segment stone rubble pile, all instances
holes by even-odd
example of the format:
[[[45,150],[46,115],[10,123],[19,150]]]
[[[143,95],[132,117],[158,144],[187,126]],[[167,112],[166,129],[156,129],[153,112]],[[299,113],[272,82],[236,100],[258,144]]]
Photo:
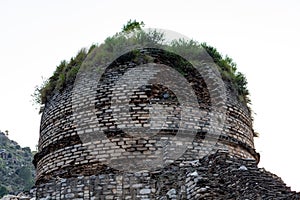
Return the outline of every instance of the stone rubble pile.
[[[31,195],[27,195],[23,193],[19,193],[18,195],[6,195],[0,199],[1,200],[34,200],[36,199],[29,196]]]
[[[216,152],[218,153],[204,157],[203,159],[185,163],[186,165],[176,169],[176,166],[170,166],[164,173],[168,180],[166,182],[161,194],[160,200],[169,199],[175,200],[176,199],[214,199],[250,200],[281,199],[293,200],[300,199],[300,193],[293,192],[280,178],[262,168],[258,168],[255,160],[237,158],[233,157],[226,152]],[[179,185],[181,177],[185,172],[185,181],[184,185]],[[182,193],[185,189],[187,194]]]
[[[108,170],[100,172],[100,174],[87,177],[62,178],[58,179],[52,183],[45,184],[43,188],[39,188],[35,196],[39,199],[103,199],[119,200],[126,199],[153,200],[151,199],[164,200],[179,200],[183,199],[196,200],[266,200],[270,199],[275,200],[300,200],[300,193],[294,192],[278,177],[262,168],[257,168],[257,161],[253,159],[245,159],[235,157],[226,151],[218,151],[217,153],[206,156],[201,159],[181,162],[177,161],[163,168],[152,171],[144,171],[132,173],[127,173]]]

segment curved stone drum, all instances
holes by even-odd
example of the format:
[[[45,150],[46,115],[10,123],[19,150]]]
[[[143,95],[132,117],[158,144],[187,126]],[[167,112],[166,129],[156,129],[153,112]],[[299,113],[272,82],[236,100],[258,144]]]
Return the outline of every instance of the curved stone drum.
[[[219,151],[225,151],[234,157],[259,161],[259,156],[254,149],[252,121],[250,112],[246,104],[241,101],[229,81],[223,80],[225,96],[218,97],[216,91],[219,87],[214,81],[187,65],[181,65],[179,59],[161,50],[145,49],[140,51],[144,58],[151,56],[151,63],[133,61],[130,52],[109,65],[95,83],[91,82],[85,85],[68,84],[62,91],[58,91],[48,100],[43,111],[40,130],[39,150],[35,157],[34,161],[37,171],[36,179],[37,193],[37,198],[70,199],[151,199],[156,197],[159,192],[159,185],[167,181],[168,177],[161,176],[161,179],[153,179],[153,175],[162,174],[170,169],[170,165],[178,169],[183,168],[189,163],[195,163],[204,156]],[[183,194],[187,195],[193,186],[185,186]],[[225,103],[219,106],[216,102],[219,97]],[[183,182],[178,179],[178,188]],[[196,102],[191,104],[191,99]],[[222,119],[217,118],[222,115]]]

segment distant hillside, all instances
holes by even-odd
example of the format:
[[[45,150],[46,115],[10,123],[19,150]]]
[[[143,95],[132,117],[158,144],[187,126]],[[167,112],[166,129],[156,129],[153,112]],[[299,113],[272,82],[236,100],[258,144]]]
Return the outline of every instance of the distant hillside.
[[[18,143],[14,141],[9,139],[6,134],[0,131],[0,197],[8,193],[17,193],[21,191],[27,191],[33,186],[34,182],[34,172],[35,174],[34,168],[32,164],[33,154],[29,147],[22,148]]]

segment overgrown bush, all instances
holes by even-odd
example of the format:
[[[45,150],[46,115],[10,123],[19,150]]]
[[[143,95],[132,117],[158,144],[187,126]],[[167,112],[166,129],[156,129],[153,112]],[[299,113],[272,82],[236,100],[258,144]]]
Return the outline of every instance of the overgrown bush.
[[[155,30],[146,32],[140,29],[145,23],[130,20],[123,28],[122,32],[117,33],[113,36],[106,39],[100,46],[94,45],[91,46],[88,51],[85,49],[81,49],[75,57],[70,59],[70,61],[62,61],[57,67],[52,76],[39,87],[37,87],[33,96],[36,103],[41,104],[45,104],[48,98],[52,96],[56,92],[58,92],[64,89],[66,85],[73,84],[79,69],[89,53],[96,47],[102,50],[98,51],[96,56],[98,60],[105,62],[110,61],[114,56],[119,55],[129,46],[139,48],[150,45],[155,48],[162,48],[178,54],[184,57],[186,56],[193,60],[197,60],[199,55],[205,51],[206,51],[217,65],[221,74],[223,79],[231,82],[239,97],[245,104],[250,103],[248,96],[249,92],[247,88],[247,81],[244,75],[237,71],[236,65],[231,58],[227,56],[223,57],[217,50],[217,49],[204,43],[199,44],[198,42],[193,40],[187,41],[183,39],[175,40],[169,43],[164,42],[164,34]]]

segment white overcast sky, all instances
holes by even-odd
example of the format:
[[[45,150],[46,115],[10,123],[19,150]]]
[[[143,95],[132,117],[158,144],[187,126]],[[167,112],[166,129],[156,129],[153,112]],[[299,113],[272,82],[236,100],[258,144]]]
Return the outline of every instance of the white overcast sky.
[[[31,104],[31,95],[34,91],[34,87],[42,82],[42,77],[49,77],[61,60],[71,58],[83,47],[88,47],[94,43],[102,43],[105,38],[121,30],[122,25],[130,19],[144,20],[146,27],[155,27],[176,31],[189,37],[216,47],[223,55],[228,54],[238,65],[238,69],[245,74],[248,79],[254,113],[254,129],[261,134],[255,141],[257,150],[261,155],[260,166],[278,175],[294,190],[300,191],[300,164],[299,160],[300,144],[299,118],[300,108],[299,104],[300,100],[299,92],[300,80],[299,76],[300,30],[300,1],[284,0],[280,1],[270,0],[258,0],[244,1],[240,0],[174,1],[159,0],[143,1],[128,1],[54,0],[49,1],[31,0],[0,0],[0,115],[0,131],[9,130],[9,137],[24,146],[30,146],[33,150],[38,141],[40,116]]]

